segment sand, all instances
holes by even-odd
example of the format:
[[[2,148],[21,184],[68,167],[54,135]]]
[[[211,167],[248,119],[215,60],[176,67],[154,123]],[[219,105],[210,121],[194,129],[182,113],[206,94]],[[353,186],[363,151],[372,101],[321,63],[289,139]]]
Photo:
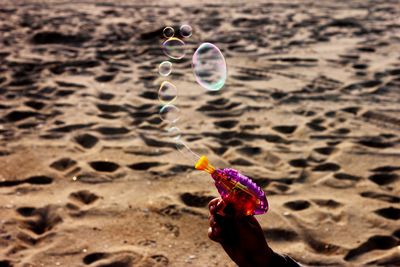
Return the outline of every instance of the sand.
[[[193,163],[176,150],[173,142],[164,136],[169,124],[160,120],[157,90],[163,79],[158,73],[158,63],[168,59],[161,51],[162,30],[167,24],[177,28],[182,24],[191,24],[194,33],[187,41],[187,56],[173,63],[173,73],[168,78],[179,90],[176,106],[181,109],[181,118],[175,125],[181,129],[181,138],[197,153],[207,155],[215,166],[236,168],[256,181],[266,192],[270,205],[269,213],[258,217],[270,246],[276,251],[287,254],[306,266],[400,266],[400,20],[399,1],[314,1],[276,2],[182,1],[67,2],[55,1],[2,1],[0,5],[0,266],[101,266],[105,267],[152,266],[235,266],[219,246],[207,238],[208,201],[218,195],[209,176],[193,169]],[[203,42],[212,42],[220,48],[227,61],[228,79],[223,89],[213,93],[207,92],[196,83],[191,68],[191,54]]]

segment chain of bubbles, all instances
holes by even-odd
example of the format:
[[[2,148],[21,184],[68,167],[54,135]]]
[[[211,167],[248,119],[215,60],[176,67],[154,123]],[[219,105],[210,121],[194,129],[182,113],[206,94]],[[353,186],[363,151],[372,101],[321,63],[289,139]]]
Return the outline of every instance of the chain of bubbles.
[[[202,43],[196,50],[193,55],[192,62],[193,73],[198,84],[208,91],[218,91],[224,86],[227,76],[227,68],[225,59],[218,47],[210,43]],[[164,134],[168,137],[175,141],[178,150],[184,154],[186,158],[190,158],[193,160],[198,160],[198,155],[193,152],[181,139],[181,134],[179,129],[175,125],[180,116],[180,112],[179,108],[175,106],[178,90],[174,84],[166,80],[161,83],[158,93],[158,98],[162,105],[159,113],[161,120],[168,122],[170,126]],[[175,36],[174,28],[170,27],[166,27],[163,31],[163,35],[167,39],[163,42],[162,47],[164,54],[175,61],[184,58],[186,49],[185,44],[182,40]],[[159,74],[164,77],[168,77],[172,73],[173,67],[171,61],[162,61],[159,66]],[[188,25],[182,25],[179,30],[179,37],[188,38],[192,35],[192,28]]]
[[[178,91],[175,85],[169,81],[163,80],[158,91],[158,98],[162,105],[159,113],[161,120],[168,122],[170,126],[167,130],[166,135],[178,142],[180,138],[180,130],[174,124],[180,119],[180,110],[175,104]],[[166,39],[162,44],[162,48],[165,55],[174,60],[182,59],[185,55],[185,43],[175,35],[175,30],[171,27],[167,27],[163,29],[163,34]],[[171,61],[164,61],[160,63],[158,71],[161,76],[168,77],[172,73],[173,65]],[[192,28],[188,25],[182,25],[179,30],[180,37],[185,38],[189,38],[192,34]]]

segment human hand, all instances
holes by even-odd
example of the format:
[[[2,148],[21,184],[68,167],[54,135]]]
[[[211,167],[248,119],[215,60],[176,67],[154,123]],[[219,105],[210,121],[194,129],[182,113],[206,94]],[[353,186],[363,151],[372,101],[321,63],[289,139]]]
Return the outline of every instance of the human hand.
[[[225,203],[221,198],[215,198],[209,202],[209,212],[210,210],[209,222],[210,226],[208,231],[208,235],[210,239],[221,244],[223,248],[232,260],[241,267],[267,266],[273,254],[273,252],[266,242],[262,228],[254,216],[244,216],[240,217],[234,216],[234,211],[232,207],[229,203]]]

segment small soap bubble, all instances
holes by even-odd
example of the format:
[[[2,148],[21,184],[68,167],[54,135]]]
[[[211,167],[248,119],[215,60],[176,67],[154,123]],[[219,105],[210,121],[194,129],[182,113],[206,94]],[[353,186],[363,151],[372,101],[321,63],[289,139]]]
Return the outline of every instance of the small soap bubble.
[[[180,129],[174,126],[172,127],[171,127],[167,130],[166,135],[166,136],[174,141],[178,141],[179,140],[181,136],[181,132]]]
[[[161,108],[159,113],[160,115],[161,120],[172,123],[174,123],[178,121],[180,117],[180,110],[176,106],[168,104],[169,105],[166,105]]]
[[[221,89],[224,85],[227,77],[227,68],[226,64],[225,59],[220,50],[214,45],[210,43],[203,43],[198,47],[193,56],[192,61],[194,74],[197,82],[204,88],[210,91],[217,91]]]
[[[169,75],[172,71],[172,63],[168,61],[164,61],[160,63],[159,68],[159,73],[160,75],[165,77]]]
[[[173,59],[182,59],[185,55],[186,51],[185,43],[181,40],[175,37],[172,37],[165,41],[162,45],[163,50],[164,54]]]
[[[180,28],[180,35],[185,38],[189,38],[192,34],[192,27],[189,25],[182,25]]]
[[[163,31],[163,33],[164,37],[169,38],[173,37],[175,32],[173,28],[168,26],[169,27],[165,27]]]
[[[167,104],[175,100],[177,96],[177,89],[175,85],[167,81],[164,81],[160,86],[158,94],[158,97],[161,102],[165,104]]]

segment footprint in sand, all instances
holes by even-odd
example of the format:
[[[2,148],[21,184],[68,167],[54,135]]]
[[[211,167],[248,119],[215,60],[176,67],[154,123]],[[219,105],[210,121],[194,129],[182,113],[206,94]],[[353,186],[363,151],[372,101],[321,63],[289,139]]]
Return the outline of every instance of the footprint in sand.
[[[46,105],[45,103],[40,101],[30,100],[31,101],[26,101],[24,104],[27,106],[32,108],[36,110],[40,110],[44,108]]]
[[[394,146],[394,143],[389,141],[385,141],[384,138],[380,137],[381,136],[376,136],[374,137],[365,137],[358,141],[357,143],[364,146],[372,148],[380,148],[384,149],[385,148],[389,148]]]
[[[294,211],[299,211],[304,210],[310,207],[311,205],[311,203],[309,201],[305,200],[294,200],[296,201],[291,201],[284,203],[284,206]]]
[[[238,120],[222,120],[220,121],[215,121],[214,124],[218,127],[226,129],[231,129],[235,127],[239,122]]]
[[[67,207],[70,211],[69,215],[73,217],[78,217],[82,215],[86,211],[88,206],[91,205],[97,201],[100,197],[94,193],[93,193],[88,190],[81,190],[79,191],[70,193],[69,198],[70,201],[66,204],[66,209]]]
[[[321,118],[316,118],[307,123],[306,124],[307,127],[314,131],[321,132],[326,130],[327,128],[321,124],[325,121],[325,120]]]
[[[392,236],[378,235],[376,235],[371,237],[366,241],[356,248],[352,249],[346,254],[344,258],[346,261],[350,261],[354,260],[364,254],[370,252],[374,250],[388,250],[399,245],[400,244],[400,240]]]
[[[293,134],[297,128],[297,126],[295,125],[280,125],[272,127],[272,129],[280,133],[285,134]]]
[[[393,207],[386,207],[388,208],[384,208],[373,211],[378,215],[387,219],[392,220],[399,220],[400,218],[400,209]]]
[[[108,161],[93,161],[88,164],[95,170],[101,172],[115,172],[120,166],[116,163]]]
[[[276,242],[291,242],[296,241],[300,239],[299,235],[294,230],[286,228],[265,228],[267,229],[263,229],[264,234],[267,240],[270,240]]]
[[[12,111],[5,116],[5,120],[8,122],[14,123],[19,121],[24,120],[31,117],[40,117],[40,113],[32,111],[26,110],[28,111],[19,110],[15,110],[13,111]]]
[[[144,259],[139,265],[139,267],[164,267],[169,266],[169,258],[161,254],[154,254],[156,255],[152,255]]]
[[[320,164],[313,168],[313,171],[320,172],[325,172],[338,171],[341,167],[341,166],[335,163],[331,162],[327,162]]]
[[[133,251],[120,251],[116,252],[96,252],[85,255],[82,260],[85,265],[88,265],[100,267],[124,267],[139,266],[143,257],[142,255]]]
[[[99,127],[95,129],[96,131],[105,136],[106,136],[124,135],[130,132],[126,127]]]
[[[318,206],[330,209],[335,209],[343,206],[343,204],[332,199],[313,199],[312,201],[318,205]]]
[[[331,146],[324,146],[326,147],[322,147],[314,148],[313,150],[318,153],[322,155],[328,156],[334,153],[337,149],[335,147]]]
[[[89,149],[93,147],[98,143],[99,139],[99,138],[90,134],[83,134],[75,137],[74,140],[81,146],[86,149]]]
[[[387,185],[395,182],[399,179],[399,175],[398,175],[394,173],[376,173],[368,177],[368,179],[375,183],[379,185]]]
[[[299,168],[306,168],[308,165],[308,163],[306,159],[302,159],[301,158],[297,159],[293,159],[288,162],[292,167]]]
[[[338,172],[334,174],[334,178],[335,178],[339,180],[345,180],[357,182],[361,180],[361,177],[349,174],[342,172]]]
[[[62,218],[58,214],[56,206],[52,205],[48,205],[41,208],[26,207],[22,207],[17,209],[17,213],[26,218],[26,219],[20,221],[21,228],[26,229],[38,235],[40,235],[51,230],[53,228],[58,224],[62,222]]]
[[[145,171],[155,167],[161,166],[166,164],[164,164],[159,162],[137,162],[139,163],[135,163],[128,165],[129,168],[136,171]]]
[[[53,205],[48,205],[41,208],[29,207],[30,206],[17,208],[16,212],[24,218],[18,219],[19,226],[22,231],[17,232],[17,238],[22,241],[25,245],[32,246],[36,246],[52,234],[49,232],[57,225],[62,222],[62,218],[59,215],[57,211],[57,207]]]
[[[98,109],[102,112],[107,113],[116,113],[125,111],[125,110],[122,106],[118,105],[108,104],[100,104],[100,103],[96,105]]]
[[[70,199],[74,201],[84,205],[88,205],[93,203],[100,198],[99,197],[99,196],[87,190],[79,190],[81,191],[74,192],[69,195]]]
[[[191,193],[187,192],[180,195],[180,198],[184,204],[190,207],[206,207],[211,200],[216,197],[210,195],[203,192],[197,192]]]
[[[29,177],[25,179],[17,180],[11,180],[1,181],[0,183],[0,187],[5,187],[18,186],[18,185],[26,183],[34,185],[47,185],[52,183],[54,179],[51,177],[46,176],[42,175],[38,175],[40,176],[35,176]]]
[[[163,224],[163,228],[164,227],[176,237],[178,237],[180,234],[180,230],[179,226],[176,225],[171,223],[165,223],[167,224]]]
[[[384,193],[377,192],[371,191],[364,191],[366,192],[361,192],[360,194],[362,197],[374,199],[390,203],[400,203],[400,197],[397,196]]]
[[[66,158],[62,158],[58,160],[57,160],[50,164],[50,167],[56,170],[61,171],[66,171],[66,170],[71,168],[71,167],[76,165],[77,163],[76,161],[70,158],[68,158],[64,157]]]
[[[400,170],[400,166],[396,166],[387,165],[383,166],[377,167],[369,171],[376,172],[389,173]]]

